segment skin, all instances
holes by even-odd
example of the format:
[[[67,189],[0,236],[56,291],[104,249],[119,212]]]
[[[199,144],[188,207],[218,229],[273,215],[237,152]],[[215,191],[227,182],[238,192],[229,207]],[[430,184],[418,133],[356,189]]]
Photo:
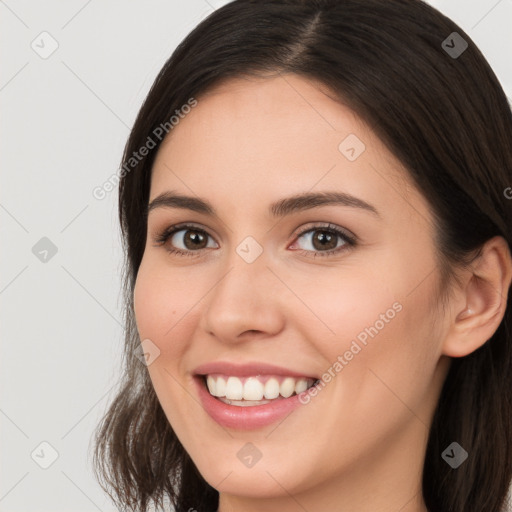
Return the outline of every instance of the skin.
[[[472,269],[461,271],[461,285],[455,285],[445,310],[438,307],[439,278],[431,210],[425,199],[413,186],[405,169],[371,130],[350,109],[331,98],[320,84],[290,74],[275,77],[232,79],[197,99],[199,104],[174,128],[159,150],[152,172],[150,200],[170,190],[207,199],[217,211],[217,217],[175,208],[156,208],[149,213],[147,243],[134,290],[135,314],[141,340],[150,339],[161,352],[148,368],[154,389],[172,427],[206,481],[220,492],[219,511],[274,511],[285,512],[327,510],[369,512],[426,512],[421,492],[421,477],[429,425],[452,358],[467,355],[482,345],[498,327],[506,309],[506,293],[512,278],[511,256],[503,238],[491,239]],[[197,365],[216,360],[269,362],[312,375],[323,375],[350,347],[357,335],[372,325],[397,302],[403,307],[309,403],[296,409],[280,423],[251,431],[221,428],[202,408],[190,375]],[[374,205],[380,217],[361,209],[337,205],[320,206],[275,220],[266,212],[271,202],[302,192],[345,191]],[[325,249],[311,238],[320,236],[326,222],[348,230],[357,237],[358,245],[324,257],[311,257]],[[178,232],[162,246],[154,240],[163,229],[181,222],[193,222],[210,235],[200,250],[184,240],[189,231]],[[355,134],[367,147],[355,161],[349,161],[337,147],[350,134]],[[263,253],[249,265],[235,250],[248,235],[261,245]],[[262,453],[261,459],[248,469],[236,454],[249,441]],[[194,253],[190,258],[167,253],[170,246]],[[319,224],[319,229],[297,238],[299,229]],[[345,240],[338,238],[327,248],[341,247]]]

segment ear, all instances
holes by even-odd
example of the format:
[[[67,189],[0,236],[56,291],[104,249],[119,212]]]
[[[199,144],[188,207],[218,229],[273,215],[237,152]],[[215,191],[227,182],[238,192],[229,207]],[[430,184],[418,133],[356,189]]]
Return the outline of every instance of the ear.
[[[479,257],[473,263],[464,280],[464,287],[458,297],[453,319],[443,345],[443,354],[453,357],[463,357],[478,349],[490,339],[499,326],[504,316],[507,306],[507,297],[512,278],[512,259],[508,245],[505,239],[499,235],[485,242]]]

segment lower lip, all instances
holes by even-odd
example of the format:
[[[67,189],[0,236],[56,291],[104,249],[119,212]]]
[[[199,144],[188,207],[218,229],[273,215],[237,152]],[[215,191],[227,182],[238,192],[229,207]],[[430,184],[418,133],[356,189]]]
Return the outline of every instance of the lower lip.
[[[207,413],[219,424],[225,427],[245,430],[254,429],[266,426],[278,421],[303,404],[299,400],[300,396],[307,394],[307,390],[297,395],[273,401],[267,404],[243,407],[239,406],[228,405],[212,396],[207,389],[202,376],[195,376],[194,379],[198,388],[199,396],[203,406]]]

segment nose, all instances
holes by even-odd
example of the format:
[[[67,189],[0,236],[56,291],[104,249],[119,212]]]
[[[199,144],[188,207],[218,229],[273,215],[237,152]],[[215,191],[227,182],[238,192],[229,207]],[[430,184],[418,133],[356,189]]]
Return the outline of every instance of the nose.
[[[204,332],[224,343],[235,343],[256,337],[270,337],[279,333],[284,324],[285,307],[282,301],[286,299],[285,289],[282,283],[267,266],[268,262],[263,253],[253,263],[248,263],[236,254],[230,259],[228,264],[204,300],[204,308],[201,314],[200,325]]]

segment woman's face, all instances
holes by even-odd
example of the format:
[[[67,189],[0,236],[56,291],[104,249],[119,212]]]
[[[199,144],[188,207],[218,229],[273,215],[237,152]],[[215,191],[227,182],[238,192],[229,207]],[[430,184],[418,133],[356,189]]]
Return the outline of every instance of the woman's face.
[[[136,320],[142,344],[150,355],[148,369],[156,394],[175,433],[207,482],[221,492],[221,497],[283,497],[283,503],[320,504],[335,496],[344,496],[346,504],[370,503],[375,495],[400,509],[418,492],[429,425],[450,360],[442,355],[443,321],[437,317],[435,289],[439,275],[436,265],[432,216],[424,198],[414,188],[400,163],[352,111],[325,95],[317,85],[293,74],[275,78],[232,80],[197,100],[198,104],[176,125],[161,147],[153,167],[149,203],[165,194],[186,196],[209,203],[214,213],[187,208],[173,200],[155,202],[149,212],[147,241],[134,292]],[[199,374],[209,374],[219,395],[228,388],[231,399],[290,394],[296,388],[301,394],[247,407],[227,404],[209,394]],[[356,197],[347,201],[289,200],[296,195],[333,193]],[[156,240],[167,228],[183,222],[194,226],[178,229],[161,244]],[[312,391],[300,392],[315,379],[321,379]],[[170,253],[171,249],[182,250],[186,255]],[[371,495],[361,495],[362,489],[371,489]]]

